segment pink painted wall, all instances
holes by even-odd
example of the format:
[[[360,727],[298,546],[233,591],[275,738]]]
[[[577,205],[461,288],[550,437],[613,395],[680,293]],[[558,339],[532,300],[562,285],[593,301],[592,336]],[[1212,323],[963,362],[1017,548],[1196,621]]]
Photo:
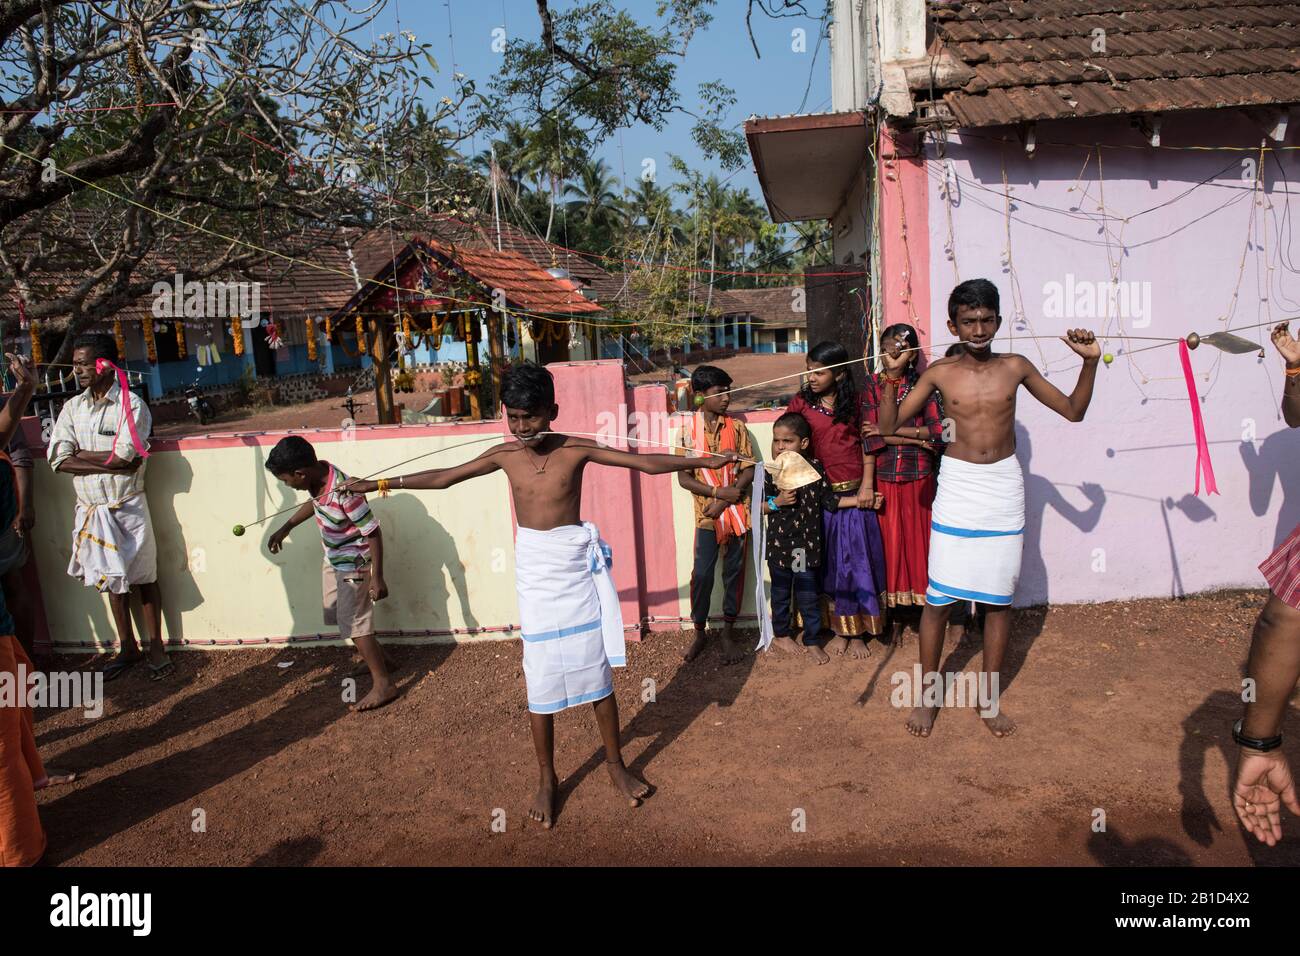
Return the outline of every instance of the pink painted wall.
[[[928,217],[927,164],[916,135],[896,135],[887,127],[882,127],[879,145],[880,162],[879,181],[881,224],[879,275],[881,286],[882,329],[892,324],[902,322],[916,327],[922,347],[931,345],[930,233]]]
[[[1300,433],[1286,429],[1278,414],[1283,368],[1263,328],[1238,333],[1265,346],[1265,357],[1225,354],[1204,346],[1191,355],[1221,495],[1192,496],[1194,452],[1189,404],[1175,345],[1127,356],[1126,352],[1156,343],[1124,339],[1122,334],[1172,337],[1283,319],[1300,312],[1300,250],[1291,233],[1300,163],[1293,152],[1266,153],[1262,190],[1251,193],[1261,131],[1243,118],[1228,113],[1164,117],[1162,149],[1154,151],[1124,119],[1038,124],[1036,157],[1028,158],[1013,131],[985,130],[926,144],[929,309],[937,343],[946,343],[946,296],[958,279],[988,277],[1002,294],[1003,348],[1027,355],[1067,393],[1076,382],[1075,357],[1061,342],[1027,340],[1082,325],[1104,334],[1115,364],[1100,368],[1095,398],[1083,424],[1066,424],[1021,391],[1018,409],[1020,458],[1027,474],[1026,556],[1016,603],[1081,602],[1180,594],[1222,587],[1263,586],[1256,567],[1300,520]],[[1088,305],[1084,282],[1108,281],[1115,275],[1150,303],[1125,319]],[[886,239],[885,273],[893,280],[901,244]],[[924,229],[909,231],[915,276]],[[945,162],[953,188],[948,199],[942,194]],[[1230,146],[1235,150],[1171,149],[1203,145]],[[1009,228],[1003,173],[1012,192]],[[1051,316],[1056,301],[1067,314]],[[1063,307],[1069,289],[1073,314]]]

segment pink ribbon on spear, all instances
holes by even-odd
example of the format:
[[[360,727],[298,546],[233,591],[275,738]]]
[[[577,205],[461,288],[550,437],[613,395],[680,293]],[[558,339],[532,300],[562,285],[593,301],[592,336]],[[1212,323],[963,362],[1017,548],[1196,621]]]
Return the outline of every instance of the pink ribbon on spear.
[[[136,429],[134,417],[131,411],[130,392],[127,372],[105,358],[101,357],[96,360],[96,374],[102,374],[105,370],[110,368],[115,370],[122,398],[122,409],[114,442],[114,449],[124,421],[127,426],[133,445],[142,458],[149,458],[149,453],[140,440]]]
[[[1200,495],[1200,484],[1202,472],[1205,476],[1206,492],[1219,494],[1214,474],[1198,396],[1191,366],[1189,349],[1185,338],[1179,338],[1179,354],[1188,391],[1197,451],[1195,470],[1195,494]]]

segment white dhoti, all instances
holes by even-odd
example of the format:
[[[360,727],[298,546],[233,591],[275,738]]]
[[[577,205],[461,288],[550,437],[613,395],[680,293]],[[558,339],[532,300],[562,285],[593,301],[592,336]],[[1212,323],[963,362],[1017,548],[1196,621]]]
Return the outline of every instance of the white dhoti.
[[[942,605],[962,600],[1005,606],[1011,604],[1020,572],[1025,520],[1024,481],[1019,460],[1013,456],[994,463],[981,464],[945,457],[941,463],[933,506],[928,569],[927,604]]]
[[[516,542],[516,578],[523,644],[523,662],[530,712],[546,714],[605,698],[613,692],[612,666],[625,665],[625,641],[619,598],[611,576],[611,554],[592,522],[568,525],[545,531],[519,527]]]
[[[70,575],[103,592],[126,593],[132,586],[154,582],[156,578],[156,549],[147,502],[143,493],[137,493],[113,505],[77,503],[74,525],[71,561],[68,568]]]

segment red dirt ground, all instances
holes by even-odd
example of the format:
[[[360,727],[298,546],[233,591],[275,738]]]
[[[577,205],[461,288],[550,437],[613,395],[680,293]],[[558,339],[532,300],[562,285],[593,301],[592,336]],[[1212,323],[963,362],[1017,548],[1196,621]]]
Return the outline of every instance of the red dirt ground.
[[[557,756],[563,795],[556,829],[544,833],[524,816],[536,782],[517,641],[396,647],[403,697],[374,715],[349,714],[339,692],[350,662],[343,648],[177,653],[177,675],[161,685],[134,671],[108,686],[105,715],[95,722],[69,711],[38,714],[38,740],[49,765],[82,772],[79,782],[39,794],[52,864],[120,865],[309,864],[719,864],[724,863],[1297,865],[1300,861],[1300,820],[1287,816],[1284,841],[1272,850],[1247,840],[1236,823],[1227,796],[1231,722],[1239,713],[1241,668],[1263,592],[1226,592],[1176,601],[1141,601],[1018,611],[1003,708],[1020,722],[1015,737],[995,740],[971,711],[946,710],[929,741],[910,738],[890,700],[890,676],[917,661],[914,632],[897,654],[877,643],[870,661],[838,659],[823,667],[770,654],[725,667],[712,649],[691,666],[680,663],[686,635],[661,633],[634,647],[616,681],[629,765],[659,788],[641,809],[629,810],[605,780],[594,717],[585,706],[557,716]],[[1093,833],[1094,808],[1106,811],[1106,832]],[[192,832],[195,809],[206,811],[206,832]],[[656,702],[642,702],[644,680],[656,682]],[[505,812],[505,833],[491,830],[496,808]],[[793,832],[793,812],[806,815],[806,832]]]

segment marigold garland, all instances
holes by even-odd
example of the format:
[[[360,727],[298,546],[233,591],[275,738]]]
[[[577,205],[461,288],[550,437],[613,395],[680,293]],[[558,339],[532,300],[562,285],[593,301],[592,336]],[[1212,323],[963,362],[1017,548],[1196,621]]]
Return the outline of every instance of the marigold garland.
[[[231,332],[233,340],[233,351],[236,356],[243,356],[245,349],[242,324],[240,316],[234,316],[231,321]]]
[[[120,318],[113,322],[113,331],[116,345],[118,352],[118,359],[121,363],[126,361],[126,342],[123,322]]]
[[[185,333],[185,324],[181,321],[175,321],[174,323],[178,355],[181,360],[187,358],[187,349]]]
[[[144,341],[147,360],[152,364],[156,364],[158,360],[156,345],[154,324],[152,318],[147,318],[142,321],[141,326]]]
[[[358,353],[363,355],[367,353],[367,346],[363,317],[358,313],[356,317],[356,332],[358,343]]]
[[[31,357],[33,365],[39,365],[43,363],[44,359],[42,346],[38,327],[39,323],[35,320],[29,322],[29,332],[31,347]]]
[[[308,360],[313,362],[317,360],[316,328],[314,321],[310,316],[305,319],[305,327],[307,356]]]

